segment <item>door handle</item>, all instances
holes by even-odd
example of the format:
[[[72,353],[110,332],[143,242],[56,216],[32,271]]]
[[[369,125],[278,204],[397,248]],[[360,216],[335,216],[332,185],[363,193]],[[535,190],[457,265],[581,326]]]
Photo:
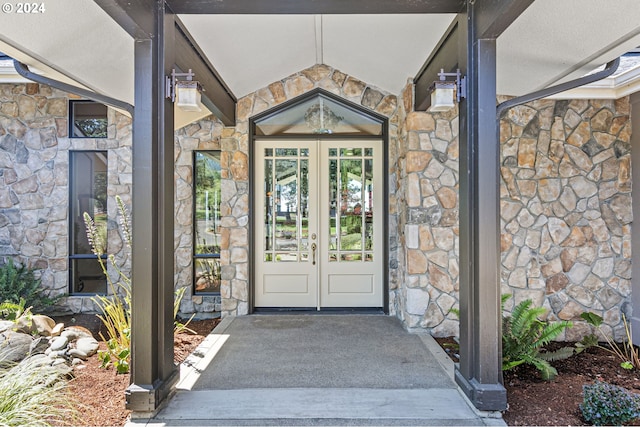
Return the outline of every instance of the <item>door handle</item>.
[[[312,243],[311,247],[312,251],[312,265],[316,265],[316,251],[317,247],[316,243]]]

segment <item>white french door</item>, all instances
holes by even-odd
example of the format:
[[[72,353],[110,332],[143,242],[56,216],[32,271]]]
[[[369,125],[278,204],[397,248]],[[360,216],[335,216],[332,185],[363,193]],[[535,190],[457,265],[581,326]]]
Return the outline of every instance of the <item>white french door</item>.
[[[383,307],[383,190],[382,141],[362,140],[289,140],[257,139],[255,143],[255,237],[254,251],[255,267],[254,303],[256,307],[300,307],[318,309],[333,307]]]

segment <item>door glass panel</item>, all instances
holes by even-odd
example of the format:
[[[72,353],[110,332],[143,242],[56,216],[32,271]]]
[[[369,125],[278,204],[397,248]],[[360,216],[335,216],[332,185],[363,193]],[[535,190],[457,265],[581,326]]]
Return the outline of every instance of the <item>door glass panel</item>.
[[[264,262],[308,262],[309,238],[309,184],[308,180],[309,170],[309,149],[283,148],[265,149],[265,155],[264,166],[265,170],[264,226]]]
[[[362,261],[362,254],[360,253],[343,253],[341,256],[341,261]]]
[[[300,210],[299,214],[301,223],[300,226],[300,244],[299,246],[301,251],[305,251],[308,249],[309,231],[309,194],[308,171],[308,159],[300,159]]]
[[[362,249],[362,160],[358,159],[340,159],[340,187],[342,202],[341,206],[340,237],[340,249],[349,251]],[[342,150],[344,155],[351,156],[353,151]]]
[[[327,152],[329,156],[329,235],[329,262],[359,262],[372,260],[374,230],[373,223],[373,160],[370,156],[374,153],[371,148],[329,148]]]
[[[364,214],[365,231],[364,236],[364,249],[369,251],[373,250],[373,218],[374,214],[373,209],[373,159],[365,159],[364,162],[364,206],[365,206],[363,214]]]
[[[276,156],[283,157],[297,157],[298,153],[298,150],[294,148],[276,148]]]
[[[344,148],[340,150],[341,152],[341,156],[344,157],[361,156],[363,151],[359,148]]]
[[[337,169],[338,161],[332,158],[329,162],[329,234],[329,249],[333,250],[337,249],[337,240],[338,196],[338,171]],[[334,156],[338,153],[335,149],[333,150],[329,150]]]
[[[275,240],[275,250],[298,250],[297,240],[298,236],[297,223],[297,199],[298,177],[298,160],[293,160],[275,159],[275,166],[276,214]]]
[[[265,251],[272,251],[274,246],[273,235],[273,223],[274,203],[272,179],[273,175],[273,160],[269,159],[265,159],[265,184],[264,219],[265,228],[264,233],[265,238],[264,247]],[[272,259],[266,259],[267,256],[271,258],[271,254],[265,253],[265,260],[269,261]]]

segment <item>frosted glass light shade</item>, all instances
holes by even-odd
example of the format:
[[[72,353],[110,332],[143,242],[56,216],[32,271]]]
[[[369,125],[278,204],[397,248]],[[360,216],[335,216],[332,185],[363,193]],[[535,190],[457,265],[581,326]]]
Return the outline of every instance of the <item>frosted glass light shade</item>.
[[[431,93],[431,105],[428,110],[430,112],[441,112],[448,111],[455,106],[454,102],[454,98],[455,84],[440,83],[436,82],[435,88]]]
[[[195,81],[178,81],[176,84],[176,106],[185,111],[194,111],[198,112],[201,111],[201,94],[199,88],[199,83]]]

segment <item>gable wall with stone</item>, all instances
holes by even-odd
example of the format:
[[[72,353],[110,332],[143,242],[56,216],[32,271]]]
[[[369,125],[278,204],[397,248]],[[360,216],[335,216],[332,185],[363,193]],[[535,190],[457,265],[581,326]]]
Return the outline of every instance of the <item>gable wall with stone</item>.
[[[458,111],[435,114],[412,111],[413,86],[408,84],[398,98],[322,64],[291,75],[239,100],[237,127],[226,128],[212,116],[176,131],[175,148],[176,170],[176,285],[189,288],[181,306],[183,313],[223,311],[223,315],[248,314],[249,163],[248,118],[318,87],[390,117],[389,164],[389,189],[390,311],[410,329],[425,328],[435,335],[455,335],[458,331],[457,316],[450,310],[458,307]],[[539,101],[509,110],[501,121],[501,158],[502,292],[514,294],[506,309],[527,297],[549,309],[549,318],[574,320],[586,309],[600,314],[619,339],[622,335],[621,313],[631,314],[631,243],[630,110],[628,97],[615,101]],[[41,271],[43,286],[54,294],[68,292],[68,149],[109,150],[108,217],[116,219],[115,194],[119,194],[131,206],[131,120],[110,109],[108,139],[74,139],[67,136],[68,94],[37,84],[1,84],[0,95],[0,258],[13,257]],[[222,153],[222,298],[192,295],[192,193],[193,153],[197,149],[220,149]],[[109,252],[116,252],[119,264],[126,270],[129,264],[114,220],[109,222]],[[88,298],[68,298],[64,304],[73,312],[95,310]],[[579,323],[564,338],[575,339],[589,330]]]
[[[397,132],[395,113],[397,105],[397,97],[325,65],[316,65],[289,76],[238,100],[237,109],[237,124],[235,129],[225,128],[221,139],[222,155],[222,177],[221,216],[222,236],[221,249],[222,279],[221,283],[222,315],[243,315],[249,312],[250,277],[249,266],[249,159],[250,154],[249,125],[249,118],[268,109],[306,93],[316,88],[322,88],[347,100],[373,110],[390,118],[389,132],[391,145],[395,144]],[[395,300],[395,272],[391,271],[391,292],[390,301]],[[391,239],[395,241],[395,217],[390,214],[390,229]],[[389,246],[393,249],[389,259],[392,266],[397,264],[394,258],[393,248],[398,244],[392,241]]]

